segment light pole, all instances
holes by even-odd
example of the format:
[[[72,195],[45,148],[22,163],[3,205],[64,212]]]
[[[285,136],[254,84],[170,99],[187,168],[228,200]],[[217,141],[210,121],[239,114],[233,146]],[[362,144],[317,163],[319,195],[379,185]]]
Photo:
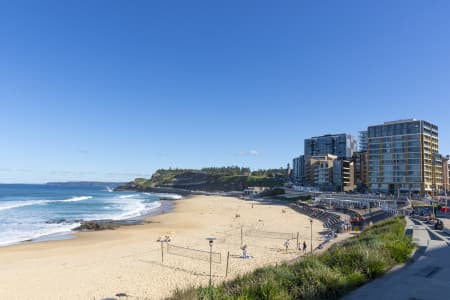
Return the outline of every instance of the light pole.
[[[311,255],[313,250],[312,241],[312,227],[313,219],[309,219],[310,223],[311,234],[310,239],[311,239],[310,242],[310,247],[311,251],[310,249]]]
[[[161,246],[161,253],[162,265],[164,262],[164,249],[163,244],[165,243],[169,243],[170,241],[170,237],[168,236],[163,236],[165,237],[161,237],[156,241],[160,242]]]
[[[445,195],[446,207],[445,213],[447,214],[448,213],[447,208],[448,210],[448,203],[447,192],[447,188],[445,188],[444,191]]]
[[[210,237],[205,239],[209,241],[210,253],[210,266],[209,283],[209,287],[211,287],[212,283],[212,249],[214,241],[217,238]]]

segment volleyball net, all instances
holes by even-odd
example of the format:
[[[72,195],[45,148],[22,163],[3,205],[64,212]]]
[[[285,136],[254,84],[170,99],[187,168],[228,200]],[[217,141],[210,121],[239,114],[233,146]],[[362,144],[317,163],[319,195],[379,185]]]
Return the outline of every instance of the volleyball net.
[[[246,231],[245,232],[245,236],[250,237],[254,237],[272,239],[291,240],[296,238],[296,234],[292,233],[274,232],[267,231],[253,230],[248,230]]]
[[[170,243],[167,243],[167,253],[173,255],[180,256],[197,260],[208,261],[211,259],[212,263],[221,264],[221,253],[217,252],[212,252],[208,251],[189,248],[181,246],[174,245]]]

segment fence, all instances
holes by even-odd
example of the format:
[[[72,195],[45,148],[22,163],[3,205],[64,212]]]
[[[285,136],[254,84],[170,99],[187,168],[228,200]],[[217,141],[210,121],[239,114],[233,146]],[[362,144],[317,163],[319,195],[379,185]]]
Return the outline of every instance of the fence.
[[[221,253],[217,252],[213,252],[195,249],[188,248],[186,247],[178,246],[168,243],[167,246],[167,253],[170,254],[174,255],[181,256],[193,259],[205,261],[209,261],[210,260],[210,256],[211,254],[211,259],[213,263],[221,264]]]

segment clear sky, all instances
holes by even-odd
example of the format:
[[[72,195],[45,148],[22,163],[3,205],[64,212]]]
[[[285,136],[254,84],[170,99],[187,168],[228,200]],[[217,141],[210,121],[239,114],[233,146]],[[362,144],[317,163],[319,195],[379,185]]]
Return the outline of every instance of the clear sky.
[[[450,102],[450,1],[380,1],[269,1],[111,1],[30,0],[26,1],[0,1],[0,182],[42,182],[53,180],[129,180],[137,176],[149,176],[157,168],[238,165],[254,168],[282,167],[303,152],[303,139],[315,135],[346,132],[354,134],[370,125],[403,118],[425,119],[439,125],[441,153],[450,153],[450,126],[448,109]]]

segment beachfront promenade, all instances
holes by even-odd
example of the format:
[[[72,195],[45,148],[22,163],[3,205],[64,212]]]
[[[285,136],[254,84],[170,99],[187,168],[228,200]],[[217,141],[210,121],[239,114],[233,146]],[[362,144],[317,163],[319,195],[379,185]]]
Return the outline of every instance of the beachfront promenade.
[[[430,226],[417,220],[407,218],[407,231],[412,231],[413,241],[419,246],[411,262],[404,266],[395,268],[385,276],[365,285],[351,293],[342,299],[348,300],[365,299],[369,300],[390,299],[406,300],[445,299],[449,299],[450,279],[450,244],[450,236],[443,232],[432,230]]]

